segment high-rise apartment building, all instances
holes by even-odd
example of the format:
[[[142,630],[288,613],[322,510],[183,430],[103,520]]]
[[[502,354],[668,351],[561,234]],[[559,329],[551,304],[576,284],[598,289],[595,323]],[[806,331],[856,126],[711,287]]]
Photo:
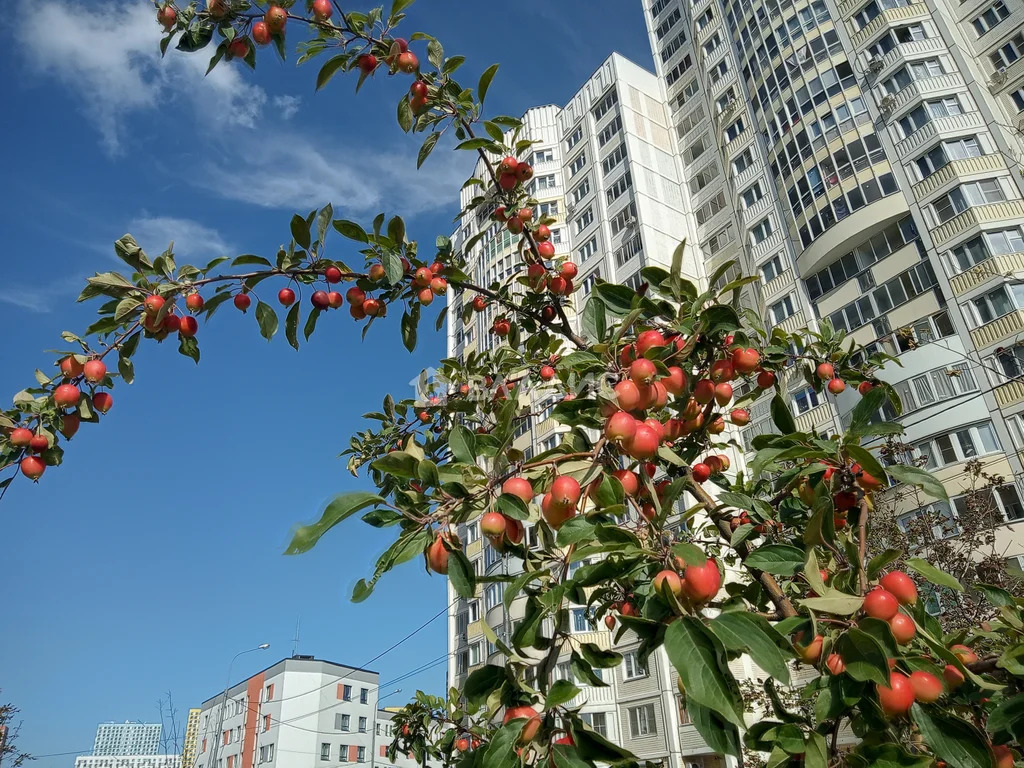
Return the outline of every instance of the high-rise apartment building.
[[[696,234],[661,85],[653,74],[615,53],[602,64],[564,107],[542,106],[525,112],[521,137],[536,141],[530,150],[535,175],[528,188],[543,214],[554,216],[555,261],[567,256],[579,267],[573,303],[581,309],[598,279],[640,286],[642,266],[670,266],[673,251],[683,238],[694,243]],[[625,663],[614,670],[597,670],[609,685],[601,688],[576,679],[583,692],[569,706],[584,705],[581,716],[597,730],[616,742],[629,745],[642,759],[664,761],[673,768],[714,768],[724,764],[697,735],[679,701],[674,669],[661,649],[642,664],[637,656],[638,640],[628,632],[617,645],[603,625],[595,625],[583,606],[570,609],[570,630],[578,640],[625,653]],[[483,633],[484,622],[503,640],[509,639],[524,613],[524,600],[516,598],[506,610],[503,600],[503,583],[487,583],[471,601],[449,592],[450,685],[460,687],[474,667],[498,659],[499,652]],[[483,232],[469,255],[475,278],[486,284],[524,269],[513,235],[490,217],[494,207],[482,206],[466,216],[455,236],[457,245]],[[528,456],[554,448],[563,429],[550,416],[557,398],[543,389],[519,395],[529,406],[519,424],[516,445]],[[494,317],[490,310],[471,315],[467,324],[462,323],[462,304],[473,296],[452,297],[448,317],[448,355],[462,357],[501,343],[489,330]],[[478,575],[513,574],[522,569],[522,561],[498,553],[480,534],[478,523],[461,526],[459,535]],[[703,262],[691,249],[684,260],[683,275],[697,283],[704,279]],[[561,678],[572,678],[567,651],[557,663],[555,674]],[[466,189],[461,202],[465,206],[476,192]],[[482,164],[475,175],[485,178]],[[528,542],[535,532],[527,529]]]
[[[297,656],[281,660],[269,668],[229,687],[226,699],[223,690],[204,702],[199,709],[195,768],[303,768],[314,764],[326,766],[365,764],[370,768],[379,767],[416,768],[416,760],[400,754],[393,763],[385,756],[392,739],[392,714],[377,709],[380,682],[378,673],[307,656]]]
[[[159,753],[160,740],[162,725],[127,721],[123,723],[102,723],[97,728],[93,751],[93,756],[126,755],[155,755]]]
[[[706,272],[732,258],[743,273],[761,275],[757,300],[769,326],[789,331],[826,321],[861,344],[899,357],[879,373],[901,393],[910,455],[946,483],[953,505],[907,497],[897,510],[903,527],[928,510],[951,523],[939,536],[953,532],[966,488],[964,461],[978,458],[988,473],[1006,478],[990,497],[1001,518],[994,550],[1019,559],[1024,553],[1021,451],[1024,447],[1024,207],[1021,171],[1024,94],[1024,9],[1017,0],[763,0],[646,0],[643,4],[657,71],[664,88]],[[837,398],[816,394],[799,376],[784,382],[798,429],[832,431],[846,421],[859,396],[850,390]],[[746,446],[759,433],[771,431],[768,397],[752,408],[752,424],[742,432]]]
[[[182,756],[182,764],[183,768],[193,768],[195,762],[198,739],[201,708],[191,708],[188,714]]]
[[[76,757],[75,768],[182,768],[182,755],[136,754],[115,754],[113,755],[88,755]]]

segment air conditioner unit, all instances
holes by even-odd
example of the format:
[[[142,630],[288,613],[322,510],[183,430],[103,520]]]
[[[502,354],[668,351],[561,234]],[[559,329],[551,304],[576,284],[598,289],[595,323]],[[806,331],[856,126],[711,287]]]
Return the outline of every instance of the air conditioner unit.
[[[890,112],[895,107],[896,101],[892,95],[887,94],[879,103],[879,109],[883,112]]]
[[[874,56],[867,62],[867,69],[872,74],[878,74],[883,69],[884,65],[882,57],[878,56]]]

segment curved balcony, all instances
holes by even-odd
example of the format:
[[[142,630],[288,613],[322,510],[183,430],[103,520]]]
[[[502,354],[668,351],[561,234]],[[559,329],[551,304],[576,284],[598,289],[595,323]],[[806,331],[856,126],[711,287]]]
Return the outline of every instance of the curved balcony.
[[[894,112],[921,99],[940,93],[959,90],[963,90],[965,86],[961,73],[950,73],[913,81],[896,93],[894,97],[895,104],[893,108]]]
[[[799,274],[808,275],[818,271],[831,257],[849,251],[907,213],[909,208],[903,196],[897,194],[884,197],[853,212],[845,218],[837,222],[824,232],[798,255],[797,264]]]
[[[913,58],[919,58],[922,54],[941,53],[948,49],[941,38],[935,37],[898,44],[881,58],[881,68],[875,77],[876,81],[884,79],[888,70],[896,64],[902,64]]]
[[[783,230],[777,228],[771,235],[761,242],[753,246],[751,254],[755,261],[762,258],[773,250],[781,246],[784,239],[784,235]]]
[[[990,154],[950,161],[946,166],[911,187],[915,197],[919,201],[930,195],[948,183],[960,177],[1003,170],[1006,166],[1001,154]]]
[[[981,129],[986,126],[979,112],[973,111],[964,114],[935,118],[906,138],[896,142],[896,148],[898,155],[905,158],[914,154],[926,143],[937,136],[961,132],[972,129]]]
[[[851,42],[855,47],[860,48],[885,28],[891,25],[895,25],[907,20],[930,16],[926,3],[912,3],[914,4],[884,10],[863,28],[855,32],[851,31]]]
[[[1005,222],[1009,223],[1018,222],[1024,218],[1024,203],[1020,199],[983,205],[972,207],[942,224],[930,230],[934,244],[938,248],[973,226],[990,223]]]
[[[994,256],[980,263],[968,270],[950,278],[950,284],[954,294],[958,296],[981,285],[989,280],[996,278],[1002,280],[1015,273],[1024,273],[1024,253],[1014,253]]]

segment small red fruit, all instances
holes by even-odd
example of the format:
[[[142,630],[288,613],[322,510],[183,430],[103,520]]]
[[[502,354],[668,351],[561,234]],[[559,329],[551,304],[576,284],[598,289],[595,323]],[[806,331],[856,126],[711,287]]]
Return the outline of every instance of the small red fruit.
[[[95,409],[101,413],[107,413],[112,406],[113,402],[112,396],[107,392],[96,392],[92,398],[92,404]]]
[[[630,365],[629,374],[631,380],[637,384],[648,384],[652,382],[657,373],[656,365],[651,361],[644,358],[639,358]]]
[[[66,378],[74,378],[82,374],[84,369],[83,364],[76,360],[74,356],[70,356],[60,361],[60,369]]]
[[[542,241],[537,244],[537,251],[540,257],[543,258],[548,259],[554,256],[555,252],[554,244],[549,241]]]
[[[951,664],[947,664],[943,671],[943,678],[951,690],[954,690],[965,682],[965,677],[959,668]]]
[[[419,67],[418,57],[413,53],[409,51],[399,54],[397,62],[399,72],[400,71],[409,74],[415,73]]]
[[[269,44],[273,38],[270,30],[265,21],[257,21],[252,26],[251,32],[253,40],[259,45],[263,46]]]
[[[70,407],[77,404],[80,398],[80,390],[75,385],[69,384],[63,384],[56,388],[53,395],[54,402],[60,407]]]
[[[294,290],[287,288],[282,288],[278,294],[278,299],[281,305],[286,307],[290,306],[295,302],[296,298]]]
[[[34,481],[38,481],[45,471],[46,465],[42,459],[36,456],[29,456],[22,459],[20,463],[20,469],[23,475]]]
[[[697,462],[691,466],[691,474],[695,482],[700,483],[706,482],[711,476],[711,469],[705,462]]]
[[[498,164],[499,173],[515,173],[519,163],[515,157],[507,156]]]
[[[916,634],[916,628],[914,622],[910,617],[903,613],[898,613],[889,620],[889,625],[893,635],[897,642],[902,645],[908,644],[912,640]]]
[[[709,558],[704,565],[689,565],[684,572],[684,588],[687,595],[695,602],[700,603],[708,601],[717,595],[721,586],[721,575],[718,568],[717,563],[714,559]]]
[[[633,436],[626,445],[626,451],[633,459],[645,460],[653,458],[656,454],[660,441],[655,431],[648,425],[642,423],[636,425],[636,430]]]
[[[524,183],[533,178],[533,171],[532,166],[524,162],[520,162],[516,168],[515,175],[518,180],[519,181]]]
[[[329,308],[336,309],[342,307],[344,304],[344,297],[340,292],[334,291],[330,291],[327,295]]]
[[[735,409],[731,412],[730,416],[732,423],[738,426],[744,426],[750,422],[750,415],[748,411],[744,409]]]
[[[318,290],[311,295],[310,300],[313,306],[318,309],[323,310],[329,308],[330,302],[328,292],[322,290]],[[352,305],[355,306],[362,306],[361,305]]]
[[[488,512],[482,516],[480,524],[481,533],[487,536],[495,537],[499,537],[503,536],[506,530],[506,518],[501,513],[493,512]]]
[[[159,313],[166,303],[164,298],[158,295],[151,295],[146,298],[144,302],[144,307],[146,312],[151,315],[155,315]]]
[[[171,5],[165,5],[158,10],[157,19],[160,24],[168,31],[175,25],[177,17],[177,12]]]
[[[366,316],[374,317],[381,313],[383,306],[378,299],[371,298],[366,298],[362,303],[361,307]]]
[[[914,691],[910,681],[905,675],[894,671],[890,676],[889,686],[876,685],[876,689],[883,712],[890,717],[898,717],[907,713],[914,702]]]
[[[459,738],[455,744],[457,750],[461,752],[466,752],[469,748],[469,740],[465,738]]]
[[[761,371],[758,375],[756,380],[757,386],[761,389],[768,389],[774,386],[776,381],[776,377],[774,373],[770,371]]]
[[[846,390],[846,384],[841,378],[832,378],[827,385],[828,391],[834,395],[837,395]]]
[[[341,281],[342,277],[342,272],[337,266],[331,265],[326,268],[324,272],[325,280],[329,283],[337,283]]]
[[[950,649],[963,665],[965,665],[976,662],[980,659],[975,652],[970,648],[961,644],[952,645]]]
[[[914,696],[917,701],[924,703],[932,703],[938,700],[944,692],[943,682],[934,675],[926,671],[918,670],[912,672],[909,677],[910,682],[914,692]]]
[[[314,15],[318,20],[323,21],[331,17],[333,8],[330,0],[314,0],[312,7]]]
[[[578,275],[578,268],[576,264],[572,262],[564,262],[561,266],[559,271],[560,275],[568,281],[570,281]]]
[[[801,632],[795,636],[793,644],[797,654],[804,663],[811,665],[817,664],[820,659],[824,640],[821,635],[817,635],[806,645],[800,644],[804,634]]]
[[[867,394],[872,388],[873,390],[874,384],[870,381],[862,381],[858,386],[858,392],[863,396]]]
[[[373,263],[368,270],[368,278],[374,282],[379,282],[386,278],[386,271],[382,264],[378,263]]]
[[[472,303],[473,310],[477,312],[482,312],[487,308],[487,302],[485,297],[478,295],[473,298]]]
[[[509,708],[506,712],[503,719],[503,726],[515,720],[527,720],[524,724],[520,735],[520,739],[525,742],[532,741],[539,733],[541,726],[541,719],[538,713],[530,706],[519,706]]]
[[[26,447],[30,445],[33,435],[29,429],[19,427],[14,429],[10,434],[9,441],[14,447]]]
[[[227,51],[230,58],[241,58],[243,59],[248,55],[250,48],[249,38],[245,37],[237,37],[229,43]]]
[[[756,349],[750,348],[738,348],[732,351],[731,360],[735,372],[741,374],[748,374],[754,372],[760,364],[760,356]]]
[[[417,293],[418,299],[422,305],[428,305],[433,302],[434,297],[434,293],[428,288],[424,288]]]
[[[694,386],[693,396],[697,403],[704,405],[708,404],[714,399],[715,393],[715,383],[709,379],[699,379]]]
[[[816,368],[816,374],[819,379],[826,380],[831,380],[834,376],[834,368],[832,364],[826,362],[822,362]]]
[[[430,283],[430,290],[436,295],[440,296],[446,294],[448,283],[443,277],[434,277]]]
[[[512,173],[503,173],[499,175],[498,183],[502,190],[509,191],[514,189],[519,182],[516,174]]]
[[[363,290],[355,286],[349,288],[346,294],[346,298],[351,305],[360,305],[366,300],[366,295]]]
[[[678,573],[673,570],[665,569],[655,575],[652,584],[657,593],[663,595],[670,593],[678,598],[683,596],[683,582]]]
[[[97,383],[101,381],[106,377],[107,369],[105,364],[100,359],[94,359],[86,362],[83,367],[84,378],[88,381],[93,383]]]
[[[879,587],[870,591],[864,600],[863,607],[864,612],[870,617],[887,621],[891,619],[898,613],[899,607],[899,603],[893,595],[881,587]]]
[[[264,17],[265,22],[269,31],[273,34],[279,34],[283,32],[285,28],[287,20],[287,12],[283,7],[271,5],[268,9]]]
[[[36,453],[40,453],[46,450],[50,447],[48,438],[43,435],[36,435],[31,438],[29,445],[30,450]]]
[[[519,477],[513,477],[507,479],[502,486],[502,493],[513,495],[518,497],[525,503],[530,503],[534,497],[534,492],[530,481],[525,478]]]
[[[680,396],[685,392],[687,385],[687,376],[680,366],[672,366],[668,368],[668,375],[660,380],[668,393],[676,396]]]
[[[613,471],[612,476],[616,478],[621,484],[626,495],[633,496],[638,492],[640,486],[638,477],[636,473],[630,470],[624,469]]]
[[[361,72],[368,75],[374,71],[378,64],[377,58],[372,54],[361,54],[357,60],[357,64]],[[253,35],[255,39],[255,26],[254,24]]]
[[[198,330],[198,322],[196,318],[190,315],[185,315],[180,320],[179,334],[183,337],[194,337]]]
[[[251,297],[246,293],[238,293],[233,298],[233,303],[236,308],[243,312],[247,310],[251,304]]]
[[[449,552],[446,547],[441,534],[437,534],[433,542],[429,545],[427,553],[427,561],[430,569],[439,574],[447,574],[449,565]]]
[[[619,407],[626,411],[631,411],[635,410],[639,407],[641,399],[640,391],[634,381],[626,380],[615,385],[614,390]]]
[[[554,508],[560,510],[566,510],[575,508],[581,496],[582,491],[578,481],[573,477],[565,475],[557,476],[551,486],[551,503]]]
[[[81,421],[80,417],[76,412],[62,415],[62,421],[60,431],[66,438],[70,439],[76,434],[80,427]]]
[[[543,242],[549,240],[551,233],[550,229],[547,225],[541,224],[534,230],[534,237],[539,242]]]
[[[192,312],[198,312],[203,309],[205,302],[202,296],[197,293],[191,293],[185,299],[185,304],[187,309]]]
[[[715,401],[720,406],[725,406],[732,400],[733,394],[733,390],[732,385],[727,382],[723,382],[716,385],[715,390]]]
[[[731,361],[727,360],[718,360],[713,363],[710,370],[709,377],[716,383],[730,381],[736,376]]]
[[[845,664],[839,654],[835,653],[831,653],[826,660],[826,666],[831,674],[838,676],[845,671]]]
[[[604,617],[604,622],[608,630],[613,630],[616,624],[616,620],[614,616],[609,614]]]
[[[539,374],[540,378],[544,381],[549,381],[555,377],[555,368],[546,365],[541,367]]]
[[[605,429],[605,435],[608,440],[619,445],[629,443],[635,436],[637,429],[637,422],[632,415],[624,411],[615,412],[608,420]]]
[[[880,586],[893,595],[901,605],[912,605],[916,603],[918,595],[916,586],[914,582],[905,572],[899,571],[893,571],[883,576],[880,582]]]

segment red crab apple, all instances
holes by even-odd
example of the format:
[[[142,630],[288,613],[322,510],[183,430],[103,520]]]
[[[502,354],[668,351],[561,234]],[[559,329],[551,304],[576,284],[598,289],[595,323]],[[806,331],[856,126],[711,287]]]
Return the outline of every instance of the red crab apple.
[[[706,482],[711,477],[711,469],[707,463],[703,462],[697,462],[691,466],[691,474],[695,482],[700,483]]]
[[[314,0],[312,7],[314,15],[318,20],[323,21],[329,18],[332,14],[333,8],[331,0]]]
[[[893,571],[884,575],[880,581],[880,586],[893,595],[901,605],[914,605],[917,601],[917,589],[915,583],[905,572],[899,571]]]
[[[233,298],[233,303],[236,308],[243,312],[247,310],[251,304],[251,297],[246,293],[238,293]]]
[[[863,607],[865,613],[870,617],[887,621],[891,620],[897,613],[899,609],[899,604],[897,600],[891,593],[880,587],[870,591],[864,600]]]
[[[85,366],[77,360],[74,356],[70,356],[63,359],[60,364],[60,370],[66,378],[74,378],[82,374]]]
[[[198,330],[198,322],[196,318],[190,315],[186,315],[180,319],[179,334],[183,337],[194,337]]]
[[[36,453],[40,453],[46,450],[50,447],[48,438],[43,435],[36,435],[31,438],[29,445],[30,450]]]
[[[741,408],[731,411],[730,416],[732,423],[738,426],[744,426],[750,422],[750,415],[748,411]]]
[[[894,637],[899,644],[904,645],[910,642],[914,637],[916,633],[916,629],[914,621],[910,617],[903,613],[898,613],[889,620],[890,628]]]
[[[858,392],[863,396],[867,394],[874,386],[873,382],[867,381],[862,381],[858,386]]]
[[[58,407],[70,407],[78,403],[80,396],[80,390],[75,385],[69,384],[62,384],[55,389],[53,396],[54,401]]]
[[[339,292],[335,291],[331,291],[327,293],[328,301],[328,306],[333,309],[338,309],[344,305],[344,296]]]
[[[652,458],[656,455],[659,443],[657,433],[646,424],[637,424],[635,432],[632,438],[628,442],[626,448],[628,455],[635,459],[645,460]]]
[[[86,362],[83,367],[84,378],[91,383],[97,383],[101,381],[106,377],[107,369],[102,360],[94,359]]]
[[[31,442],[33,435],[29,429],[20,427],[14,429],[10,434],[9,441],[12,446],[19,447],[27,447]]]
[[[480,530],[484,535],[494,537],[500,537],[504,535],[507,527],[504,515],[496,512],[488,512],[482,516],[480,524]]]
[[[636,473],[630,470],[625,469],[621,469],[613,472],[612,474],[621,484],[626,495],[633,496],[638,492],[640,486],[638,477]]]
[[[513,495],[518,497],[525,503],[530,503],[534,496],[533,487],[528,479],[521,477],[513,477],[507,479],[502,486],[502,493]]]
[[[252,26],[251,32],[253,40],[259,45],[264,46],[270,43],[272,39],[272,34],[268,26],[265,21],[257,21]]]
[[[845,391],[846,387],[845,381],[837,377],[830,380],[827,385],[828,391],[834,395],[837,395]]]
[[[721,585],[721,575],[718,569],[717,562],[713,559],[709,558],[704,565],[689,565],[684,572],[684,588],[687,594],[693,602],[701,603],[709,601],[719,592]]]
[[[201,295],[197,293],[192,293],[187,296],[185,300],[186,308],[193,313],[201,311],[204,307],[205,301]]]
[[[754,372],[758,367],[760,363],[760,356],[757,350],[750,348],[737,348],[732,351],[731,358],[732,365],[735,372],[741,374],[749,374]]]
[[[243,59],[248,55],[250,48],[249,38],[245,37],[235,37],[228,46],[228,53],[231,58],[241,58]]]
[[[428,549],[427,558],[430,569],[439,574],[447,574],[449,565],[449,553],[445,546],[442,536],[438,534]]]
[[[942,681],[934,675],[928,672],[920,670],[912,671],[909,678],[914,694],[916,700],[923,703],[932,703],[938,700],[944,692],[944,687]]]
[[[890,717],[898,717],[907,713],[914,702],[914,690],[909,678],[899,672],[893,672],[890,676],[889,686],[876,685],[876,689],[883,712]]]
[[[669,593],[678,598],[683,596],[683,582],[678,573],[673,570],[665,569],[655,575],[652,584],[656,592],[663,595]]]
[[[177,17],[176,9],[169,5],[165,5],[158,10],[157,19],[160,24],[167,30],[168,30],[175,25]]]
[[[530,706],[516,706],[508,709],[505,714],[503,720],[503,724],[506,725],[515,720],[526,720],[521,731],[520,738],[523,742],[532,741],[538,734],[541,727],[541,719],[538,713]]]
[[[36,456],[27,456],[20,461],[20,469],[23,475],[34,481],[38,481],[45,471],[46,465],[42,459]]]
[[[285,28],[287,20],[287,12],[284,8],[275,5],[271,5],[264,16],[264,20],[269,30],[273,34],[279,34],[283,32]]]
[[[294,290],[287,288],[283,288],[279,290],[278,297],[279,303],[283,306],[287,307],[292,305],[295,301],[296,298]]]
[[[825,362],[821,362],[816,368],[816,374],[819,379],[826,380],[832,379],[834,375],[834,368],[832,364]]]
[[[822,635],[816,635],[810,642],[805,645],[802,644],[803,634],[801,631],[794,639],[793,644],[797,654],[804,663],[814,665],[819,661],[822,653],[823,639]]]
[[[770,371],[761,371],[758,375],[756,380],[757,386],[761,389],[768,389],[774,386],[776,381],[776,377],[774,373]]]
[[[418,57],[410,51],[406,51],[398,55],[397,64],[399,71],[409,74],[416,72],[419,67]]]
[[[310,300],[314,307],[321,310],[329,308],[330,302],[328,292],[322,290],[318,290],[311,295]],[[352,304],[353,308],[359,307],[363,306],[361,301],[359,304]]]
[[[96,392],[92,398],[92,404],[95,409],[101,413],[106,413],[111,409],[113,402],[112,396],[107,392]]]
[[[637,430],[637,421],[633,416],[623,410],[615,413],[608,419],[605,429],[605,437],[612,442],[620,445],[627,443],[633,439]]]
[[[953,653],[960,661],[964,665],[977,662],[979,657],[977,655],[971,648],[961,644],[952,645],[950,649]]]
[[[357,60],[357,64],[361,72],[368,75],[374,71],[378,64],[378,59],[372,54],[361,54]],[[256,32],[254,24],[253,33],[254,40],[256,37]]]

